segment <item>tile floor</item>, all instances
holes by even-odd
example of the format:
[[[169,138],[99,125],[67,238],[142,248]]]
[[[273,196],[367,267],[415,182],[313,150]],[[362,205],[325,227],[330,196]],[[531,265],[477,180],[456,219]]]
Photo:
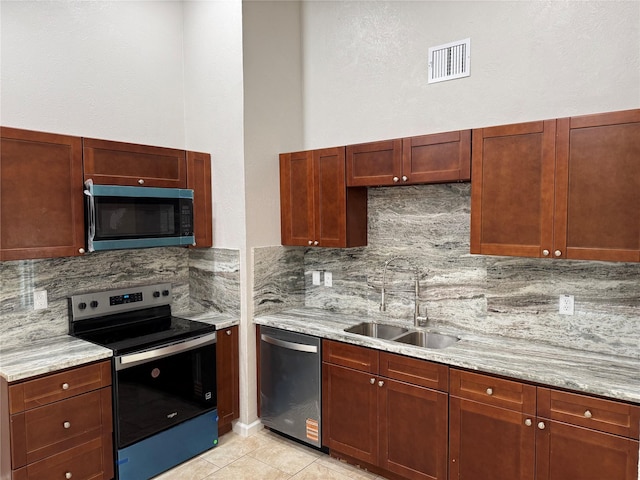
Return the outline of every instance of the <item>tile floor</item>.
[[[218,446],[171,470],[157,476],[154,480],[322,480],[379,480],[383,478],[334,459],[325,454],[286,439],[268,430],[264,429],[249,437],[245,438],[231,432],[221,437]]]

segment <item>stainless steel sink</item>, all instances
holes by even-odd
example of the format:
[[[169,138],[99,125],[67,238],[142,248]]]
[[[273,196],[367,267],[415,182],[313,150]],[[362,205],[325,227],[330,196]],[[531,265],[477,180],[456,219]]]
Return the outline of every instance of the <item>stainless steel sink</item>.
[[[409,331],[409,329],[393,325],[382,324],[371,322],[363,322],[348,328],[344,329],[345,332],[354,333],[366,336],[390,340],[403,334]]]
[[[442,349],[450,346],[461,340],[457,336],[425,331],[412,331],[394,339],[394,341],[426,348],[437,349]]]

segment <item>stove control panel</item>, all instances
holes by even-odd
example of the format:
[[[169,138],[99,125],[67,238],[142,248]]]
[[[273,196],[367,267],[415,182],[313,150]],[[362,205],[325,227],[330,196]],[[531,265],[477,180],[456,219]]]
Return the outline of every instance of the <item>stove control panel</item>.
[[[76,295],[69,297],[69,314],[72,321],[99,317],[112,314],[163,305],[170,305],[172,300],[171,284],[150,285]]]

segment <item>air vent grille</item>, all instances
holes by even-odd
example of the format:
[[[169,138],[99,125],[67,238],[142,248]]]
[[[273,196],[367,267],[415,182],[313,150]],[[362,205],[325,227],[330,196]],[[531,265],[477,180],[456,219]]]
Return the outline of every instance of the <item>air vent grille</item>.
[[[430,48],[429,49],[429,72],[428,83],[433,83],[469,76],[470,74],[470,38]]]

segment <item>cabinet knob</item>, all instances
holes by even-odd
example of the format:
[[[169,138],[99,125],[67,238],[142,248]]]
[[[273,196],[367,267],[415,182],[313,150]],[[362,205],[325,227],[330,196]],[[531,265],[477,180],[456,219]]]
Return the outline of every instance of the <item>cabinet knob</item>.
[[[545,428],[545,424],[544,422],[540,422],[538,423],[538,427],[540,430],[544,430]]]
[[[85,253],[85,249],[83,248],[79,248],[78,252],[81,254],[84,254]]]
[[[68,390],[69,388],[69,384],[67,383],[63,383],[61,386],[62,389],[64,390]]]
[[[72,477],[72,473],[70,472],[66,472],[65,474],[65,478],[67,479],[71,479]]]
[[[142,179],[139,179],[138,182],[139,185],[142,185],[146,182]]]
[[[487,388],[486,391],[487,395],[493,395],[493,389],[491,388]]]
[[[380,380],[379,382],[378,380],[378,386],[381,387],[384,385],[384,381]]]
[[[396,183],[399,181],[399,178],[396,176],[393,177],[393,182]]]
[[[405,182],[409,179],[408,178],[407,176],[402,176],[402,181]]]
[[[231,330],[227,330],[226,333],[226,335],[230,336],[231,334]]]
[[[308,245],[312,245],[313,243],[312,239],[311,241],[310,239],[308,242]]]
[[[592,412],[591,414],[590,410],[586,410],[584,413],[584,417],[587,418],[592,418]]]
[[[560,257],[562,254],[563,253],[559,250],[555,250],[554,253],[555,257]]]
[[[63,427],[66,429],[69,429],[71,426],[70,422],[66,421],[63,423]]]
[[[315,246],[319,245],[319,242],[318,241],[314,241],[313,245]]]
[[[371,378],[370,380],[370,384],[372,384],[372,386],[375,382],[375,378]]]
[[[526,426],[529,427],[532,425],[532,420],[528,418],[524,422]]]
[[[545,249],[542,252],[543,256],[549,256],[550,252],[549,250]]]

